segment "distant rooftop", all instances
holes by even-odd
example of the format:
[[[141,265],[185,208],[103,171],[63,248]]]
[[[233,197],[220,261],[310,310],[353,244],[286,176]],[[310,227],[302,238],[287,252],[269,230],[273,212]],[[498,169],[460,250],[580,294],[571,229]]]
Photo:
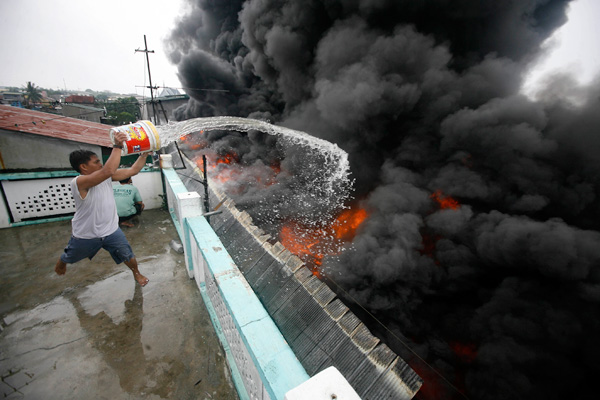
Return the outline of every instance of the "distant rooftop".
[[[94,96],[84,95],[70,95],[66,97],[64,101],[67,103],[92,104],[94,104]]]
[[[179,90],[175,88],[165,87],[162,91],[158,96],[159,97],[182,96],[180,95],[182,95],[179,91]]]

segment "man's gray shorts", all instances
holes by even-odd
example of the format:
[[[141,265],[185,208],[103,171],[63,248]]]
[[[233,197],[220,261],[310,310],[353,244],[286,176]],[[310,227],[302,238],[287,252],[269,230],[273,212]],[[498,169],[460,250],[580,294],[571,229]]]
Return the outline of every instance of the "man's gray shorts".
[[[109,252],[116,264],[128,261],[135,256],[130,245],[121,229],[119,227],[115,232],[108,236],[102,238],[86,239],[71,237],[68,244],[63,253],[60,257],[62,261],[68,264],[73,264],[87,257],[91,260],[102,247]]]

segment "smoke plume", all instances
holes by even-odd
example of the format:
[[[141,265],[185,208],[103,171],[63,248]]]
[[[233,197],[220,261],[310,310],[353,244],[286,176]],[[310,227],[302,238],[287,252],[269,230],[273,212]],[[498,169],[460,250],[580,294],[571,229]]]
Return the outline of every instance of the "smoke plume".
[[[323,272],[348,292],[348,302],[357,301],[391,329],[372,328],[409,361],[415,359],[396,338],[401,338],[455,386],[450,388],[425,366],[414,367],[426,379],[418,398],[462,398],[455,388],[471,399],[543,399],[588,398],[600,369],[595,361],[600,357],[598,307],[600,300],[600,146],[599,79],[590,87],[577,87],[568,76],[555,76],[537,102],[519,94],[526,66],[539,55],[541,42],[566,20],[567,0],[482,1],[334,0],[268,0],[226,1],[190,0],[190,9],[169,37],[170,56],[191,99],[177,111],[177,118],[229,115],[264,119],[326,139],[348,152],[358,205],[369,213],[346,252],[323,259]],[[220,135],[211,142],[236,151],[248,163],[272,167],[287,162],[289,174],[275,178],[282,184],[245,189],[234,196],[260,222],[278,201],[290,197],[294,174],[307,160],[282,151],[273,141],[255,133],[242,141],[238,135]],[[575,91],[584,101],[577,107],[564,100],[562,92]],[[294,215],[293,206],[278,204],[277,215]],[[449,198],[457,205],[446,208],[439,199]]]

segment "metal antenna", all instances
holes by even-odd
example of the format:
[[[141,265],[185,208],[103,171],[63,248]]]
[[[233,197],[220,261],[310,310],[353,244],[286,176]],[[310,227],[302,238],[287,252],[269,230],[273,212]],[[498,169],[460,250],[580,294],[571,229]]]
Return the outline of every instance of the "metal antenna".
[[[144,40],[145,48],[144,50],[136,49],[135,52],[142,52],[146,54],[148,74],[149,78],[149,86],[146,87],[150,89],[151,98],[151,102],[153,110],[154,119],[154,123],[158,125],[158,121],[156,105],[154,99],[153,90],[159,88],[152,85],[150,68],[149,59],[149,53],[154,53],[154,50],[148,50],[147,42],[146,39],[146,35],[144,35]]]

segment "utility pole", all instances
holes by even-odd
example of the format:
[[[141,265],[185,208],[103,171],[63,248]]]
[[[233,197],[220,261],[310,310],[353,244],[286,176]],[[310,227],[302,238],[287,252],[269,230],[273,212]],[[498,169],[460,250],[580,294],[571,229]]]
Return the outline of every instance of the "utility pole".
[[[146,87],[150,89],[151,98],[151,102],[153,111],[154,119],[154,124],[158,125],[158,118],[157,113],[156,104],[154,99],[153,90],[159,87],[153,87],[151,77],[150,67],[149,60],[149,53],[154,53],[154,50],[148,50],[147,42],[146,39],[146,35],[144,35],[144,40],[145,48],[144,50],[136,49],[135,52],[142,52],[146,54],[147,65],[149,80],[149,86]]]

